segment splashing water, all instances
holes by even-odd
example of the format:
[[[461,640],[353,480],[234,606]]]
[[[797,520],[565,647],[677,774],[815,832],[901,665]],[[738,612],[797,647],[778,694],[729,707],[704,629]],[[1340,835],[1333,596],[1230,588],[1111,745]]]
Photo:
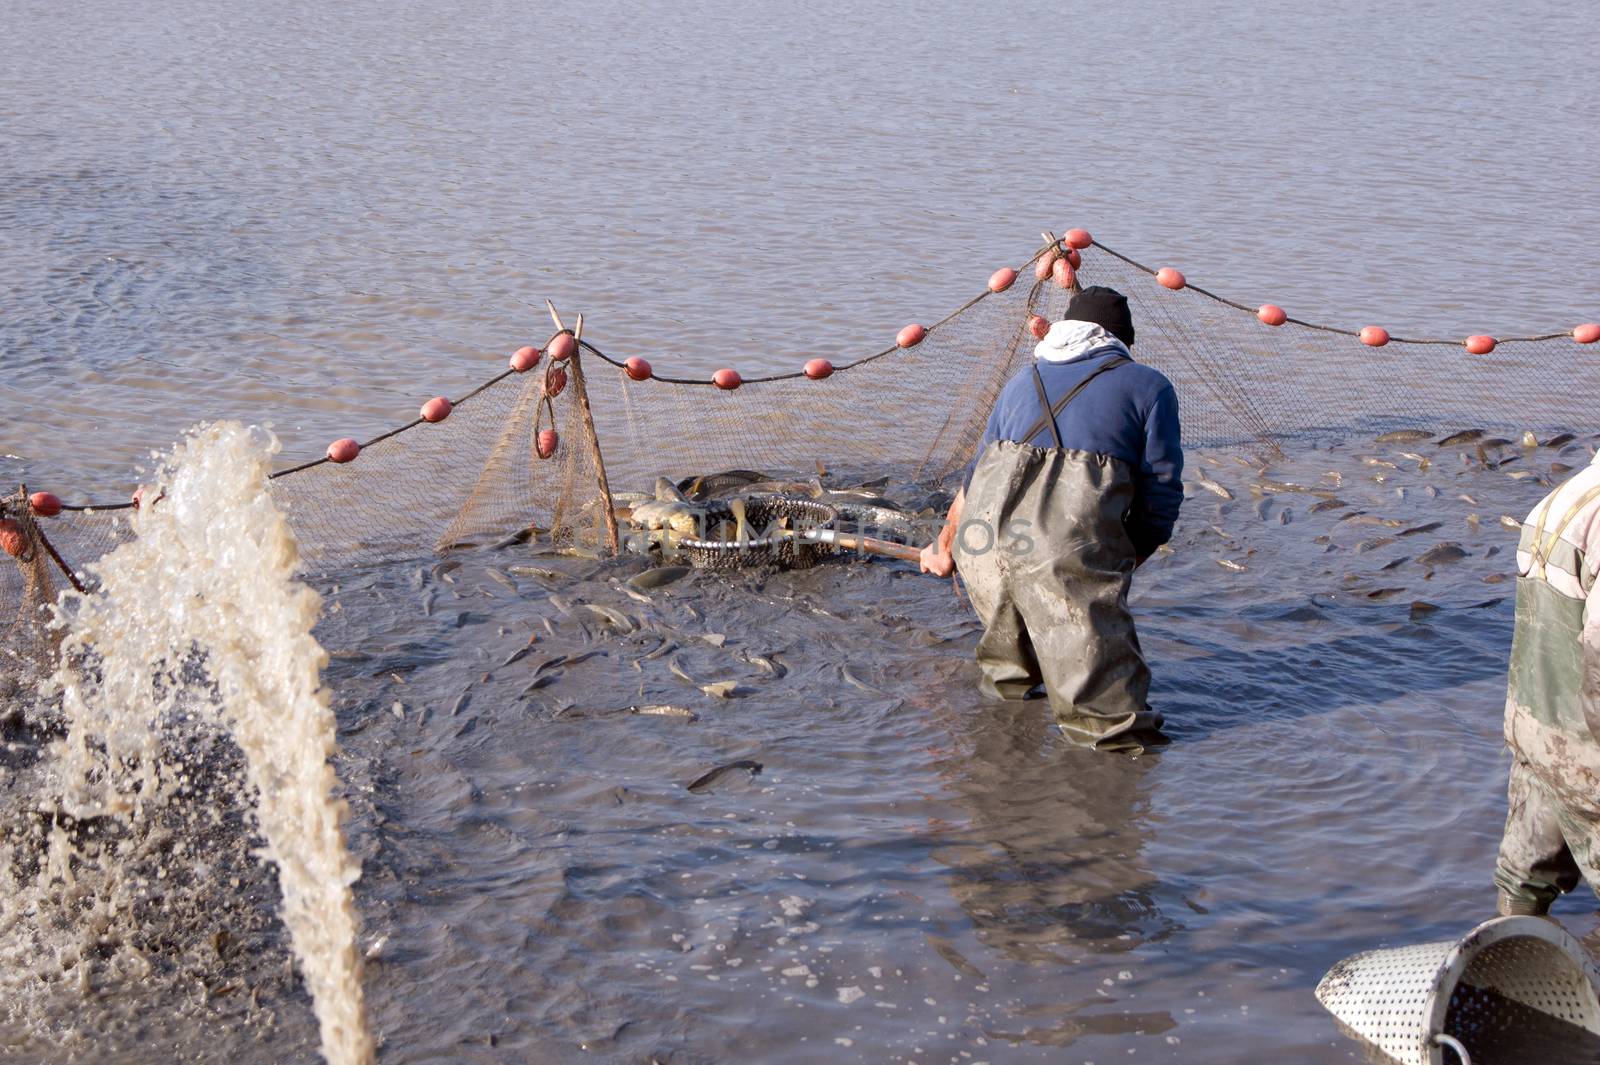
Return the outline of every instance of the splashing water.
[[[132,519],[135,537],[94,566],[100,587],[87,596],[66,596],[58,615],[65,632],[61,665],[46,691],[60,701],[66,733],[56,748],[61,811],[77,826],[109,818],[124,826],[166,824],[173,809],[198,800],[217,748],[195,737],[225,729],[244,756],[243,779],[255,799],[255,822],[267,842],[261,853],[277,866],[283,918],[320,1027],[323,1055],[331,1065],[366,1065],[375,1053],[365,1022],[352,886],[360,868],[347,852],[343,829],[346,810],[330,760],[335,751],[335,719],[319,677],[327,656],[312,634],[321,597],[296,580],[298,547],[267,486],[270,459],[279,447],[272,433],[232,422],[197,427],[160,465]],[[40,876],[69,883],[75,875],[60,826],[54,830]],[[205,843],[190,840],[188,847],[205,880]]]

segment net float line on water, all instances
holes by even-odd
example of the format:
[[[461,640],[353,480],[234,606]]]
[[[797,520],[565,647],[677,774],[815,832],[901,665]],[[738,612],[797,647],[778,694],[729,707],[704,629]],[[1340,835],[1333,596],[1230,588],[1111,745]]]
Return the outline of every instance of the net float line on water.
[[[1320,331],[1353,337],[1371,346],[1382,346],[1389,343],[1420,345],[1441,345],[1464,346],[1473,354],[1486,354],[1500,344],[1550,341],[1570,337],[1580,344],[1600,342],[1600,323],[1586,323],[1565,331],[1501,338],[1494,338],[1479,334],[1464,338],[1406,337],[1393,336],[1384,327],[1374,326],[1351,329],[1327,325],[1290,317],[1276,304],[1265,304],[1255,308],[1225,297],[1189,282],[1182,272],[1172,267],[1152,268],[1095,240],[1084,230],[1072,230],[1064,240],[1071,247],[1096,247],[1132,267],[1155,278],[1161,285],[1174,291],[1187,289],[1223,305],[1251,314],[1267,325],[1276,326],[1288,323]],[[1083,244],[1072,244],[1073,234]]]
[[[613,366],[635,383],[702,386],[732,392],[746,387],[799,379],[821,380],[908,350],[989,296],[1009,291],[1020,273],[1032,265],[1037,282],[1054,282],[1070,292],[1076,290],[1082,251],[1093,247],[1152,277],[1171,291],[1189,291],[1250,315],[1271,328],[1290,324],[1358,339],[1370,346],[1418,344],[1464,346],[1469,355],[1487,354],[1506,344],[1570,339],[1585,345],[1600,342],[1600,323],[1584,323],[1566,331],[1500,338],[1475,333],[1463,339],[1397,337],[1378,325],[1351,330],[1290,317],[1280,305],[1269,303],[1254,307],[1226,298],[1192,283],[1175,267],[1151,268],[1094,239],[1086,229],[1072,227],[1060,239],[1047,232],[1044,243],[1020,268],[1002,267],[992,272],[982,292],[931,325],[909,324],[897,332],[893,346],[845,363],[815,358],[796,371],[748,378],[729,366],[708,378],[663,377],[641,356],[617,360],[574,331],[560,326],[542,348],[528,344],[515,350],[506,369],[456,400],[442,395],[427,402],[415,419],[363,442],[347,436],[331,442],[324,456],[271,474],[276,479],[329,463],[355,463],[364,449],[420,426],[444,420],[458,407],[507,378],[534,369],[547,357],[546,393],[557,396],[567,383],[566,365],[581,351]],[[58,501],[59,511],[114,511],[137,506],[134,502],[66,504]],[[1042,338],[1050,323],[1039,316],[1030,316],[1025,327],[1035,338]]]

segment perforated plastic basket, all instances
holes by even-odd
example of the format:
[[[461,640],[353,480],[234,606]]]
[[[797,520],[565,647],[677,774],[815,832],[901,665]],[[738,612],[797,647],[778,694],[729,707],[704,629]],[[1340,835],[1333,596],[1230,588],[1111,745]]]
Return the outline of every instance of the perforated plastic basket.
[[[1340,962],[1325,975],[1315,991],[1319,1001],[1353,1033],[1405,1065],[1487,1065],[1514,1062],[1600,1063],[1600,977],[1579,943],[1556,924],[1535,917],[1501,917],[1481,924],[1462,939],[1360,953]]]

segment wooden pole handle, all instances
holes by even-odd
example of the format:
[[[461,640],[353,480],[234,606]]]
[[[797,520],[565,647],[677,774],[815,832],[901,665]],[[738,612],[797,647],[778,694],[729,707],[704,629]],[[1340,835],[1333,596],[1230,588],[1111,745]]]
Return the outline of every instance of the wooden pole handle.
[[[896,558],[919,563],[922,549],[912,546],[899,544],[873,537],[844,534],[828,528],[790,533],[798,539],[829,544],[841,549]]]

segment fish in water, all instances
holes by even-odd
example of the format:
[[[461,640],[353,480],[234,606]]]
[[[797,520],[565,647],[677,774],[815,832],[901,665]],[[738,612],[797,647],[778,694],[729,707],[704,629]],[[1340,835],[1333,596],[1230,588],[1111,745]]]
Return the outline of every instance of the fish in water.
[[[675,676],[694,686],[699,687],[701,682],[688,673],[677,659],[671,659],[668,664],[670,672]]]
[[[501,549],[527,543],[534,533],[533,527],[529,526],[518,531],[492,545],[494,549]]]
[[[568,613],[577,618],[588,618],[609,626],[623,633],[633,632],[639,627],[637,622],[621,611],[611,607],[599,604],[578,604]]]
[[[695,535],[704,522],[707,514],[705,508],[694,506],[673,483],[664,477],[658,477],[655,483],[654,498],[635,504],[627,513],[628,520],[636,527],[652,530],[664,530],[681,535]]]
[[[1575,436],[1571,433],[1561,433],[1550,438],[1543,442],[1542,447],[1559,448],[1575,439]]]
[[[745,661],[772,674],[776,678],[781,678],[787,675],[787,669],[782,663],[778,661],[775,654],[771,656],[764,656],[746,653],[743,657]]]
[[[879,689],[867,683],[854,673],[848,665],[841,665],[840,670],[842,678],[855,687],[863,691],[874,694],[883,694]]]
[[[658,566],[639,573],[627,581],[628,586],[637,590],[647,590],[659,588],[673,583],[688,575],[692,571],[687,566]]]
[[[649,530],[662,530],[681,535],[694,536],[706,520],[707,510],[688,503],[651,500],[637,505],[626,512],[627,519],[636,527]]]
[[[1420,565],[1429,566],[1458,561],[1469,555],[1458,543],[1446,541],[1437,545],[1420,555],[1416,560]]]
[[[1410,536],[1433,531],[1442,527],[1442,522],[1436,521],[1413,527],[1404,530],[1397,535],[1401,536]]]
[[[689,792],[700,792],[708,789],[726,774],[740,770],[748,770],[751,777],[759,775],[764,768],[761,762],[750,759],[741,759],[714,767],[685,786]]]
[[[1309,507],[1309,511],[1315,513],[1347,507],[1350,505],[1347,501],[1335,497],[1323,499]]]
[[[1196,470],[1195,483],[1205,490],[1225,500],[1230,500],[1234,499],[1233,493],[1229,489]]]
[[[631,715],[652,716],[673,718],[692,722],[698,720],[698,715],[689,709],[668,704],[636,704],[617,708],[591,709],[568,707],[555,712],[552,716],[563,720],[572,720],[595,719]]]
[[[1384,433],[1375,438],[1375,442],[1381,444],[1396,443],[1400,444],[1418,442],[1432,438],[1433,434],[1428,431],[1417,429],[1403,429]]]
[[[770,480],[768,476],[760,472],[747,470],[730,470],[722,472],[686,478],[678,483],[676,487],[685,500],[705,500],[736,491],[749,491],[751,485]]]
[[[1479,440],[1485,436],[1484,431],[1480,429],[1469,429],[1452,434],[1438,441],[1436,446],[1453,446],[1468,443]]]
[[[853,532],[859,529],[868,535],[909,537],[915,530],[915,521],[902,511],[887,506],[846,500],[833,503],[840,519],[840,524]]]
[[[649,716],[673,717],[691,721],[698,720],[698,715],[689,709],[667,704],[647,704],[627,707],[627,711],[634,714]]]

